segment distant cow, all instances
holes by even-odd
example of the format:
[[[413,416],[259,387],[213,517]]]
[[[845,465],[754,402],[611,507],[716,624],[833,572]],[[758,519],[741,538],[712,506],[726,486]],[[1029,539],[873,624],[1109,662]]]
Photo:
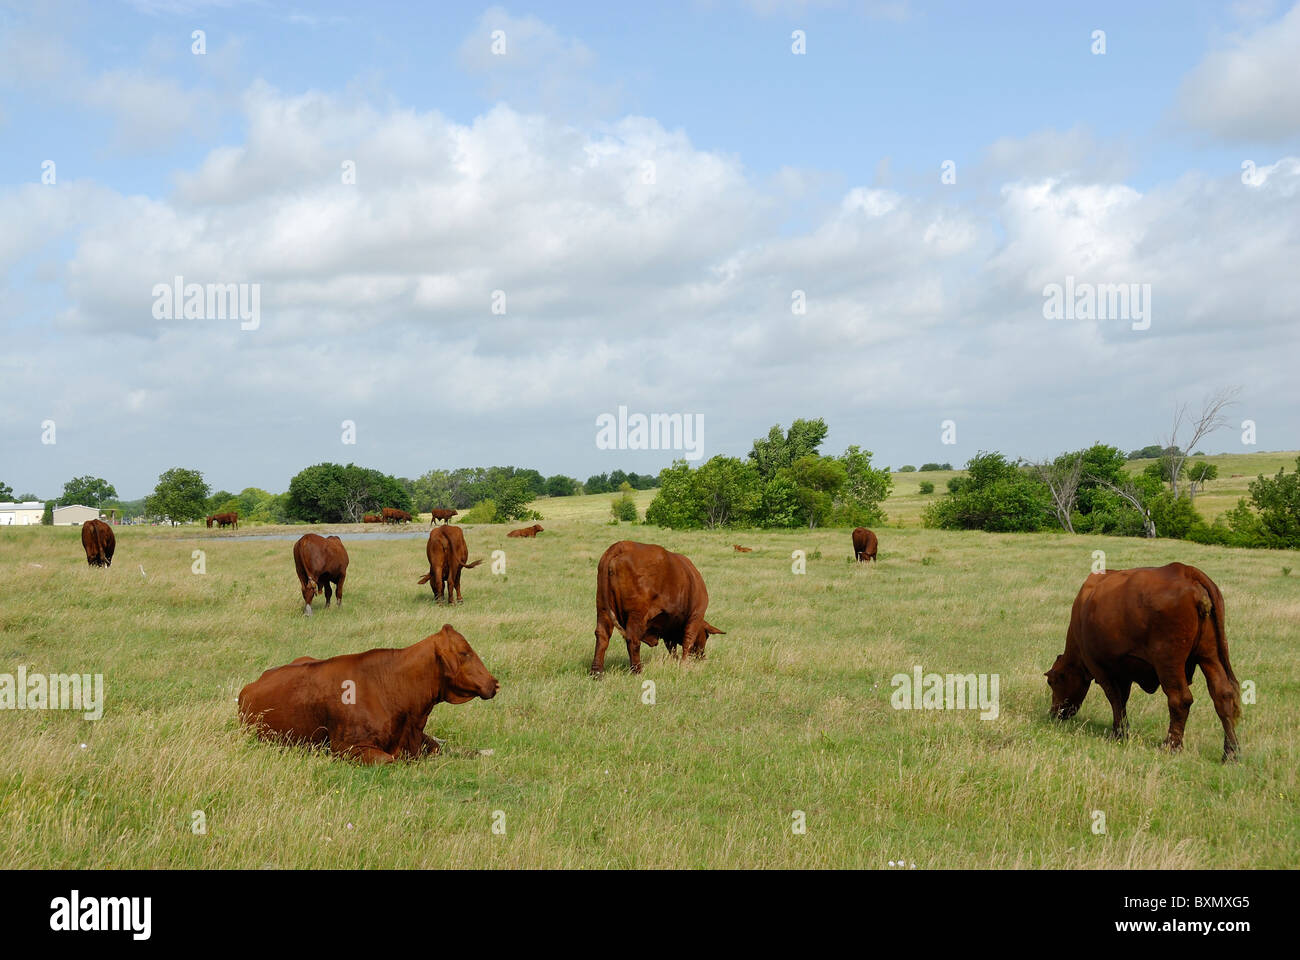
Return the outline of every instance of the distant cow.
[[[379,523],[383,520],[382,516],[374,514],[365,514],[363,517],[363,523]]]
[[[227,512],[206,517],[206,525],[210,529],[215,521],[219,528],[230,527],[237,528],[238,520],[238,516],[237,512]]]
[[[853,531],[852,538],[855,560],[860,562],[867,561],[875,561],[877,556],[878,539],[875,533],[865,528],[859,527]]]
[[[458,510],[454,509],[440,508],[431,509],[431,524],[435,524],[439,519],[445,523],[458,514]]]
[[[408,522],[412,519],[411,514],[403,510],[396,508],[384,507],[381,512],[384,523],[395,523]]]
[[[735,552],[741,553],[745,553],[752,552],[752,548],[745,547],[740,545],[734,545]]]
[[[1224,625],[1224,601],[1218,586],[1198,568],[1174,562],[1164,566],[1111,571],[1089,575],[1074,599],[1064,652],[1045,675],[1052,693],[1052,715],[1064,719],[1075,715],[1095,679],[1113,706],[1113,734],[1121,738],[1127,731],[1126,704],[1134,681],[1148,694],[1162,687],[1168,700],[1170,723],[1165,743],[1172,751],[1180,748],[1192,698],[1189,685],[1195,668],[1199,664],[1224,730],[1224,761],[1232,759],[1239,753],[1234,723],[1241,715],[1240,687],[1230,665]]]
[[[426,545],[426,553],[429,563],[429,573],[418,579],[417,584],[430,583],[436,600],[441,599],[446,586],[447,602],[451,604],[454,591],[458,602],[463,601],[461,590],[461,570],[475,567],[482,563],[482,559],[469,563],[467,546],[462,530],[456,526],[444,524],[431,530]]]
[[[612,631],[616,626],[625,637],[632,673],[641,673],[639,647],[642,642],[655,647],[662,638],[671,655],[680,646],[683,661],[688,655],[703,659],[708,635],[725,633],[704,620],[708,597],[704,582],[696,567],[686,556],[668,551],[661,546],[620,540],[609,547],[600,559],[597,574],[595,648],[591,671],[596,676],[603,672],[606,651]]]
[[[81,528],[81,539],[88,565],[95,566],[110,567],[115,550],[115,535],[110,525],[98,518],[84,522]]]
[[[302,535],[295,544],[293,550],[295,564],[305,604],[304,615],[311,616],[313,599],[317,592],[323,592],[326,598],[326,608],[331,604],[331,586],[337,593],[338,604],[341,608],[343,588],[350,559],[339,536],[322,537],[313,533]]]
[[[539,523],[532,526],[511,531],[507,535],[508,538],[535,538],[538,533],[545,530]]]
[[[261,739],[328,745],[332,752],[370,765],[437,753],[441,744],[423,732],[433,706],[441,702],[462,704],[476,697],[492,700],[500,686],[462,635],[447,623],[439,632],[403,649],[377,649],[320,660],[305,656],[268,671],[242,689],[237,700],[240,721],[253,725]]]

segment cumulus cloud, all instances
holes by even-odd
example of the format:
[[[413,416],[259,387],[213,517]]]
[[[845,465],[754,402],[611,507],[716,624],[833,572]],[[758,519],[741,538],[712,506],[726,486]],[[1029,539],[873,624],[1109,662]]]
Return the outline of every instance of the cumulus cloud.
[[[1227,37],[1223,48],[1209,53],[1182,82],[1175,111],[1182,124],[1224,140],[1278,142],[1300,135],[1300,27],[1300,4],[1294,6],[1279,19]]]

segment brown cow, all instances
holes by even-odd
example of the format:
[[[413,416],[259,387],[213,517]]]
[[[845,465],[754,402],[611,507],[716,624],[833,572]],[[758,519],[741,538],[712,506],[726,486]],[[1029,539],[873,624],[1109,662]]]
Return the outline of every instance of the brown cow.
[[[371,514],[365,514],[363,517],[363,523],[377,523],[381,522],[383,518],[379,515]]]
[[[435,524],[439,519],[445,523],[458,514],[458,510],[445,508],[436,508],[431,510],[431,524]]]
[[[741,553],[745,553],[752,552],[752,548],[745,547],[740,545],[733,545],[735,552]]]
[[[852,532],[852,538],[855,560],[860,562],[867,561],[875,561],[877,555],[878,539],[875,533],[865,528],[859,527]]]
[[[95,566],[110,567],[115,550],[115,535],[110,525],[99,519],[92,519],[83,524],[81,530],[81,539],[88,565]]]
[[[381,513],[385,523],[395,523],[408,522],[412,519],[411,514],[403,510],[397,508],[383,507]]]
[[[331,585],[336,590],[338,603],[341,608],[343,587],[347,572],[349,557],[339,536],[322,537],[312,532],[303,536],[294,544],[293,555],[305,605],[304,614],[310,616],[312,612],[312,600],[318,591],[325,593],[327,609],[331,600]]]
[[[238,522],[238,516],[237,512],[228,512],[210,516],[206,518],[209,529],[215,520],[219,528],[224,528],[228,526],[237,528]]]
[[[327,744],[332,752],[369,765],[437,753],[441,743],[423,732],[433,705],[442,702],[462,704],[476,697],[492,700],[500,686],[462,635],[447,623],[439,632],[403,649],[382,648],[320,660],[305,656],[268,671],[240,691],[238,705],[240,721],[254,725],[260,739]]]
[[[535,538],[538,532],[544,532],[544,528],[539,524],[534,524],[532,526],[511,531],[507,535],[508,538]]]
[[[708,597],[704,582],[696,567],[686,556],[668,551],[661,546],[621,540],[609,547],[600,559],[597,576],[595,647],[591,673],[598,676],[603,672],[606,650],[615,625],[625,637],[632,673],[641,673],[640,642],[656,647],[661,638],[671,655],[679,645],[683,662],[688,655],[703,659],[708,635],[725,633],[704,620]]]
[[[426,552],[430,566],[430,572],[418,580],[418,584],[430,583],[436,600],[441,598],[444,584],[447,592],[447,602],[451,604],[453,591],[456,596],[456,602],[464,602],[461,590],[461,570],[477,567],[483,560],[468,562],[468,550],[462,529],[453,525],[445,524],[430,531],[429,539],[426,544]]]
[[[1123,737],[1127,731],[1126,704],[1134,681],[1148,694],[1162,686],[1168,701],[1170,724],[1165,744],[1173,751],[1180,748],[1192,698],[1189,684],[1199,663],[1224,730],[1224,762],[1239,754],[1234,722],[1241,716],[1240,688],[1230,665],[1224,625],[1224,601],[1218,586],[1198,568],[1172,562],[1164,566],[1111,571],[1089,575],[1081,587],[1072,608],[1065,649],[1046,674],[1052,693],[1052,716],[1064,719],[1076,714],[1094,678],[1108,697],[1113,710],[1113,735]]]

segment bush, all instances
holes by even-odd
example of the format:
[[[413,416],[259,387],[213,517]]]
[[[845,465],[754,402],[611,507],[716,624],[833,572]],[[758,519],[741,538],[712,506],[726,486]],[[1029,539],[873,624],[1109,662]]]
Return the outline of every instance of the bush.
[[[919,468],[919,472],[942,471],[949,471],[953,469],[951,463],[945,463],[941,464],[932,462],[924,464]]]
[[[935,487],[934,482],[928,481],[921,481],[919,485],[919,493],[926,495],[933,494]]]
[[[947,529],[978,529],[994,532],[1027,532],[1042,529],[1050,515],[1050,499],[1045,484],[1009,461],[1001,454],[980,452],[967,464],[968,477],[950,479],[948,495],[926,507],[921,520],[926,526]]]
[[[900,467],[898,473],[906,473],[917,472],[917,468],[913,465],[905,465]]]
[[[486,499],[476,504],[460,517],[460,524],[483,524],[503,522],[505,521],[498,519],[497,503],[491,499]]]
[[[611,514],[615,520],[623,522],[637,522],[638,514],[630,483],[624,481],[620,486],[621,495],[611,500]]]

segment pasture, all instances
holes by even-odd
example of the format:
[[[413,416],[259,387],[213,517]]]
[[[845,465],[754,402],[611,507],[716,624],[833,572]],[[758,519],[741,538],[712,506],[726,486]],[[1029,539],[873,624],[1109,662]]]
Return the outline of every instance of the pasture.
[[[507,570],[494,575],[490,561],[464,574],[464,605],[435,607],[430,590],[415,583],[426,568],[422,538],[346,542],[351,559],[343,607],[304,618],[288,540],[244,540],[199,528],[120,527],[112,569],[88,569],[75,528],[0,528],[0,671],[103,673],[107,696],[103,719],[88,722],[72,711],[0,711],[0,855],[10,868],[828,867],[1005,868],[1294,867],[1300,858],[1297,643],[1300,571],[1293,552],[1231,550],[1163,540],[941,532],[920,529],[907,506],[920,494],[902,489],[880,534],[879,564],[853,564],[848,530],[686,533],[607,523],[609,495],[539,502],[546,531],[535,540],[507,540],[509,526],[465,527],[472,560],[504,550]],[[1074,721],[1051,723],[1044,672],[1063,647],[1070,605],[1099,548],[1112,568],[1182,561],[1202,567],[1224,591],[1232,666],[1258,690],[1239,727],[1244,756],[1237,765],[1220,765],[1222,731],[1198,671],[1184,751],[1172,757],[1158,748],[1169,720],[1164,696],[1133,692],[1130,741],[1109,740],[1110,707],[1095,688]],[[503,686],[495,700],[435,706],[427,731],[448,741],[440,757],[368,769],[307,750],[258,742],[236,723],[235,694],[264,670],[305,654],[318,657],[416,642],[449,622],[464,634]],[[611,641],[605,678],[590,680],[596,563],[608,544],[623,537],[659,543],[692,557],[710,589],[709,620],[728,633],[709,640],[707,661],[679,666],[660,648],[642,648],[645,674],[631,676],[620,637]],[[991,721],[970,710],[893,710],[890,679],[919,665],[927,672],[999,675],[999,716]],[[238,534],[332,532],[335,528],[242,528]],[[807,551],[806,574],[792,574],[792,550]],[[203,549],[206,573],[192,573],[193,550]],[[793,811],[805,813],[806,834],[793,832]],[[207,833],[192,832],[194,812],[202,810]],[[654,681],[655,703],[643,703],[644,682]],[[642,512],[653,492],[636,493]]]

